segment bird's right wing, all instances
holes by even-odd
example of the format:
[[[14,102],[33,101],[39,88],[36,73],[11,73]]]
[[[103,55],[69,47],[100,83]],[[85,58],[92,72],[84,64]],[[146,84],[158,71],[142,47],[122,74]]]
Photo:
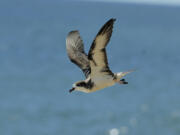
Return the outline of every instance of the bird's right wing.
[[[90,71],[90,66],[88,58],[85,52],[84,51],[84,46],[82,40],[78,31],[70,31],[66,39],[66,45],[67,53],[71,61],[77,65],[79,67],[80,67],[84,74],[85,74],[86,78],[89,76],[91,69]]]
[[[91,72],[91,76],[95,76],[99,74],[109,74],[113,76],[113,74],[109,68],[108,63],[106,52],[106,47],[111,37],[113,29],[113,26],[115,19],[111,18],[113,19],[111,19],[105,23],[99,31],[94,40],[92,44],[88,54],[88,58],[90,62]]]

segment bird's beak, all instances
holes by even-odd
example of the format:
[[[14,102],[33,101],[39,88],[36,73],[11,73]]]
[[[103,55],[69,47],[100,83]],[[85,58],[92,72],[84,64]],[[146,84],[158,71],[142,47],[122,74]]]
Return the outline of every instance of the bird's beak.
[[[69,90],[69,94],[70,93],[75,90],[74,86],[73,88]]]

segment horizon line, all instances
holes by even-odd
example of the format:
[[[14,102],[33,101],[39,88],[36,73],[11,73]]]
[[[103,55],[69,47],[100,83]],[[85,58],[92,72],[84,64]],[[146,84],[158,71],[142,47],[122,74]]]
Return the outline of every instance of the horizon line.
[[[158,5],[162,6],[160,5],[164,6],[162,5],[167,6],[165,5],[170,6],[180,6],[180,0],[171,0],[173,1],[165,0],[161,1],[163,0],[133,0],[135,1],[129,0],[87,0],[87,2],[98,2],[113,3],[126,3],[139,4],[154,5]]]

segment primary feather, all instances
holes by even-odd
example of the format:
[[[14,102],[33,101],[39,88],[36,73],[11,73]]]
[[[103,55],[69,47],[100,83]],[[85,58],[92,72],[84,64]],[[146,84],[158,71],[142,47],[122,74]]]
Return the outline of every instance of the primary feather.
[[[108,63],[106,52],[105,46],[106,47],[111,37],[112,33],[113,26],[115,19],[111,19],[106,23],[105,23],[99,31],[94,40],[91,46],[90,50],[88,54],[88,58],[90,61],[91,72],[91,76],[95,76],[99,74],[96,73],[100,73],[113,75],[113,74],[109,68]]]
[[[89,61],[87,55],[84,50],[84,47],[83,42],[78,31],[70,31],[66,39],[66,47],[68,55],[71,61],[77,65],[79,67],[80,67],[84,74],[85,74],[86,78],[87,78],[90,72],[90,66]]]

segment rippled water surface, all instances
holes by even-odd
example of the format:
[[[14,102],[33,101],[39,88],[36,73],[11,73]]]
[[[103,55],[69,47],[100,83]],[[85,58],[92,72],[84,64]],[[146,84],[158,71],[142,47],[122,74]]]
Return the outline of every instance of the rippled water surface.
[[[180,79],[179,75],[180,63],[180,7],[153,6],[105,3],[65,2],[42,0],[25,1],[15,0],[13,1],[0,1],[0,135],[68,135],[72,134],[79,135],[171,135],[180,135]],[[114,72],[136,69],[136,72],[129,74],[124,78],[130,83],[127,85],[116,85],[94,93],[88,94],[77,92],[69,94],[68,91],[71,87],[73,82],[84,79],[84,77],[80,70],[73,64],[69,60],[66,54],[65,41],[66,36],[69,31],[78,29],[84,41],[86,51],[88,51],[92,41],[99,29],[106,21],[112,17],[116,18],[113,35],[107,49],[109,65]]]

